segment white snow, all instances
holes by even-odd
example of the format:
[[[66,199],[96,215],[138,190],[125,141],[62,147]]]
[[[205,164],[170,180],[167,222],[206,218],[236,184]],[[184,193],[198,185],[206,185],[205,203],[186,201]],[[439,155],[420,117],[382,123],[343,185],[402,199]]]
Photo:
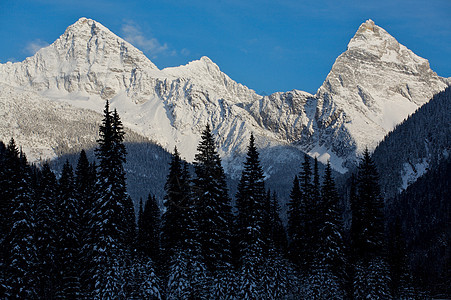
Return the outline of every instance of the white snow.
[[[425,160],[425,157],[422,161],[414,164],[410,163],[404,163],[403,165],[403,169],[401,172],[402,182],[402,186],[400,190],[401,191],[407,189],[407,187],[416,181],[416,180],[427,172],[429,164],[426,158]]]
[[[315,95],[296,90],[263,97],[224,74],[217,65],[205,56],[186,65],[160,70],[140,51],[94,20],[82,18],[67,29],[54,43],[21,62],[0,64],[0,82],[9,87],[1,90],[0,139],[8,140],[12,134],[21,140],[34,139],[29,148],[33,158],[57,156],[56,146],[60,145],[71,146],[81,142],[72,137],[66,138],[57,131],[43,124],[38,135],[26,133],[27,128],[15,121],[22,115],[28,115],[24,108],[30,103],[35,103],[30,111],[45,110],[63,124],[69,110],[73,115],[71,122],[78,123],[75,127],[86,132],[81,133],[83,142],[95,140],[90,125],[102,113],[105,99],[111,100],[111,107],[117,109],[126,127],[157,142],[171,152],[176,145],[182,156],[191,161],[194,157],[201,132],[207,123],[212,126],[226,170],[239,170],[236,164],[246,149],[252,131],[260,149],[276,149],[279,157],[282,150],[291,159],[291,149],[298,148],[326,163],[329,158],[333,169],[346,173],[345,161],[352,160],[366,147],[373,149],[385,134],[447,85],[429,67],[427,60],[418,57],[370,20],[362,24],[348,46],[348,50],[337,59],[323,85]],[[12,109],[15,100],[25,107]],[[83,118],[91,114],[89,122]]]

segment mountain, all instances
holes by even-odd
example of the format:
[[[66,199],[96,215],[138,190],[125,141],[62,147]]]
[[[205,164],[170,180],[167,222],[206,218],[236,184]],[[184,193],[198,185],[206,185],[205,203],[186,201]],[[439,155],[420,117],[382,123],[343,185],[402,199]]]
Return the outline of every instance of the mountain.
[[[391,198],[408,187],[429,170],[433,170],[443,161],[449,158],[451,153],[451,87],[437,94],[429,101],[403,122],[395,127],[374,150],[373,157],[380,173],[380,181],[385,200]]]
[[[395,224],[396,220],[401,220],[401,229],[407,245],[409,268],[413,276],[413,285],[419,290],[429,291],[428,298],[437,299],[449,299],[451,292],[450,277],[451,249],[450,245],[451,235],[450,200],[451,188],[451,156],[446,156],[441,161],[429,167],[428,171],[420,177],[405,190],[390,201],[387,211],[387,224]]]
[[[397,41],[383,29],[375,25],[371,19],[362,24],[355,35],[349,43],[346,51],[338,57],[325,81],[318,91],[316,95],[320,103],[317,107],[318,122],[319,126],[325,128],[324,133],[334,128],[333,134],[325,134],[324,145],[332,144],[333,149],[337,148],[349,153],[351,159],[355,152],[360,153],[366,147],[373,149],[394,126],[402,121],[419,107],[428,101],[436,93],[446,88],[450,81],[440,77],[430,69],[428,61],[418,56]],[[337,146],[333,145],[335,136],[343,143]],[[340,153],[343,157],[347,153]],[[321,133],[319,139],[321,145]]]
[[[207,56],[183,66],[160,70],[140,51],[94,20],[82,18],[67,29],[54,43],[21,62],[0,64],[0,98],[9,119],[4,114],[0,116],[0,139],[8,140],[13,133],[19,141],[31,138],[27,131],[39,132],[40,138],[34,138],[32,149],[44,157],[50,158],[61,154],[54,150],[65,143],[65,149],[75,146],[73,140],[67,141],[58,129],[69,126],[60,110],[70,112],[74,122],[94,127],[95,122],[85,119],[87,110],[101,113],[105,99],[110,99],[112,107],[117,109],[129,131],[158,143],[170,151],[176,146],[189,162],[193,159],[201,131],[207,123],[211,124],[227,172],[234,177],[238,176],[250,133],[254,133],[263,161],[269,162],[265,170],[268,177],[279,172],[271,165],[286,166],[298,165],[303,152],[318,156],[323,163],[329,158],[336,170],[344,173],[364,147],[374,148],[387,132],[430,98],[449,84],[449,80],[437,76],[429,67],[427,60],[418,57],[370,20],[361,25],[345,52],[338,57],[324,83],[315,95],[296,90],[262,97],[245,86],[234,81],[220,70]],[[39,108],[57,116],[54,123],[49,125],[53,130],[39,131],[39,126],[46,120],[37,119],[37,129],[25,128],[18,124],[12,132],[9,121],[28,114],[23,106],[12,108],[13,103],[39,101]],[[79,136],[92,136],[92,131],[79,127]],[[85,139],[80,139],[78,147],[83,145]]]

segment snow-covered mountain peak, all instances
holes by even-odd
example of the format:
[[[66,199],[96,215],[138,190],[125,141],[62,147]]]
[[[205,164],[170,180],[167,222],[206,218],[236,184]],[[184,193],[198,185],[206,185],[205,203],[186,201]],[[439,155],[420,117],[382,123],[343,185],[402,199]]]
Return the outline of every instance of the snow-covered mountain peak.
[[[187,160],[193,159],[201,131],[208,122],[216,135],[219,150],[230,171],[246,149],[249,136],[253,131],[257,142],[267,158],[272,161],[273,148],[280,152],[296,150],[302,150],[325,161],[329,159],[336,170],[346,172],[345,161],[355,159],[355,154],[366,147],[373,148],[387,132],[435,94],[446,86],[448,81],[436,75],[430,68],[426,60],[417,56],[371,20],[364,22],[349,43],[347,51],[338,57],[325,81],[315,96],[298,90],[262,97],[247,87],[233,80],[220,69],[218,65],[206,56],[182,66],[159,70],[143,53],[96,21],[86,18],[81,18],[73,24],[51,45],[38,51],[35,55],[19,63],[0,64],[0,84],[10,87],[15,98],[25,90],[32,97],[64,102],[82,109],[89,109],[101,113],[105,99],[111,100],[111,106],[118,109],[126,127],[157,142],[171,152],[176,145]],[[41,147],[53,148],[59,146],[52,142]],[[0,89],[0,96],[9,97],[6,92]],[[9,130],[8,120],[4,124],[5,132]]]
[[[364,23],[362,23],[354,36],[350,41],[348,45],[348,50],[354,50],[358,49],[369,52],[379,57],[386,48],[397,48],[398,43],[394,37],[393,37],[387,32],[382,28],[376,25],[373,20],[369,20]]]
[[[438,76],[431,70],[427,60],[418,56],[399,42],[385,30],[375,24],[372,20],[368,20],[360,26],[353,38],[349,42],[347,50],[337,58],[325,81],[316,94],[322,104],[320,120],[326,124],[332,119],[338,122],[339,130],[348,132],[343,136],[352,136],[352,141],[349,148],[359,153],[366,147],[373,149],[384,136],[405,118],[420,106],[428,101],[436,93],[447,87],[447,80]]]
[[[348,51],[354,51],[360,54],[364,60],[379,60],[388,64],[401,64],[408,68],[410,72],[422,72],[430,68],[427,60],[418,56],[399,42],[385,30],[377,25],[370,19],[361,25],[354,36],[350,41],[348,45]]]
[[[211,59],[206,56],[202,56],[200,59],[192,61],[185,65],[174,67],[169,67],[162,70],[164,72],[171,75],[181,77],[189,77],[193,75],[201,76],[205,76],[206,74],[217,75],[220,73],[222,73],[218,65],[214,63]]]
[[[151,81],[152,77],[160,76],[161,71],[139,50],[113,33],[103,25],[91,19],[81,18],[75,23],[69,26],[63,34],[53,43],[47,47],[41,49],[33,56],[20,63],[0,65],[0,81],[14,86],[29,87],[37,91],[56,90],[64,93],[83,92],[92,95],[98,95],[104,99],[110,99],[125,90],[129,96],[137,102],[144,102],[149,93],[143,92],[142,81]]]

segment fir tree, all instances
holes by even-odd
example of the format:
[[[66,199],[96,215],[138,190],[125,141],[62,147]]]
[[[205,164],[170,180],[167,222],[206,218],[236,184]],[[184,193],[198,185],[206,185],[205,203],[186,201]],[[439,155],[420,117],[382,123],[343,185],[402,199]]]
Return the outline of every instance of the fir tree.
[[[304,160],[299,177],[300,185],[302,193],[304,210],[301,218],[304,220],[303,229],[300,233],[301,237],[300,239],[303,245],[301,251],[301,270],[304,272],[308,272],[312,265],[316,244],[316,239],[315,235],[317,222],[316,219],[316,209],[315,198],[318,197],[318,192],[319,186],[315,187],[312,182],[312,171],[310,163],[310,159],[305,153]]]
[[[177,250],[186,248],[184,242],[194,229],[190,214],[193,208],[189,184],[189,175],[187,170],[185,171],[179,153],[175,147],[170,165],[165,188],[166,193],[164,197],[164,205],[166,209],[162,219],[162,225],[161,242],[164,255],[164,262],[168,265],[171,258],[176,254]]]
[[[207,125],[201,136],[201,140],[197,148],[198,153],[195,156],[194,165],[196,177],[193,179],[194,209],[195,218],[197,223],[198,239],[206,265],[208,270],[214,271],[219,268],[228,267],[231,261],[230,237],[231,207],[224,171],[221,164],[221,160],[216,150],[213,137],[209,126]]]
[[[253,134],[251,136],[246,159],[240,181],[238,187],[238,191],[236,197],[236,204],[238,213],[237,220],[237,229],[241,251],[241,255],[245,256],[247,251],[253,246],[258,253],[254,254],[258,256],[262,255],[267,243],[267,234],[265,231],[265,217],[269,215],[265,208],[269,208],[269,201],[266,195],[264,180],[263,170],[260,164],[259,157],[255,144]]]
[[[354,297],[359,298],[369,297],[370,298],[382,298],[386,299],[390,297],[388,268],[385,256],[384,233],[383,200],[380,194],[379,179],[378,173],[367,148],[364,153],[358,169],[357,188],[357,198],[359,203],[354,202],[352,209],[352,222],[357,224],[350,228],[355,231],[351,234],[352,240],[354,268]]]
[[[35,236],[34,234],[36,227],[34,215],[35,206],[33,200],[34,196],[31,187],[31,172],[24,154],[19,152],[15,144],[14,140],[11,140],[6,150],[4,163],[7,168],[3,169],[10,179],[15,181],[10,183],[16,188],[9,193],[11,207],[7,231],[1,242],[2,251],[6,254],[2,261],[2,290],[6,298],[29,299],[35,299],[39,298],[38,293],[38,276],[36,268],[37,260],[37,252]]]
[[[316,237],[317,241],[316,253],[314,255],[312,268],[310,270],[309,282],[310,288],[309,298],[314,299],[342,299],[345,294],[344,278],[345,274],[344,244],[342,230],[343,227],[341,219],[338,194],[332,176],[331,165],[328,161],[325,172],[321,193],[321,198],[317,208],[318,232]]]
[[[175,149],[170,165],[170,169],[165,186],[166,194],[164,198],[164,203],[166,210],[162,218],[162,246],[164,253],[164,263],[167,268],[167,299],[205,298],[209,291],[209,287],[207,283],[207,272],[202,253],[198,237],[198,224],[196,219],[195,208],[191,192],[190,181],[190,177],[186,163],[182,163],[177,149]]]
[[[80,223],[81,219],[79,213],[79,204],[75,197],[75,181],[72,168],[67,160],[63,167],[61,178],[59,179],[58,208],[58,224],[57,228],[58,240],[58,254],[57,258],[60,281],[59,279],[58,297],[66,299],[75,299],[81,297],[81,284],[80,273],[81,269],[79,253],[80,253]]]
[[[125,246],[131,249],[133,249],[135,245],[137,235],[136,226],[136,218],[134,206],[133,202],[130,196],[127,196],[126,200],[124,202],[124,224],[125,222],[124,229],[124,240]]]
[[[272,282],[270,278],[274,270],[271,266],[270,254],[277,258],[281,256],[274,246],[272,222],[273,215],[271,209],[271,197],[266,195],[263,171],[259,159],[259,154],[255,145],[255,140],[253,135],[251,135],[246,159],[239,184],[236,199],[236,204],[238,213],[237,220],[237,230],[241,260],[240,263],[240,285],[238,289],[240,292],[239,297],[248,299],[252,299],[256,297],[269,297],[272,290],[271,286]]]
[[[161,288],[161,284],[160,280],[156,274],[156,272],[153,261],[148,257],[140,255],[136,255],[132,261],[131,278],[130,280],[131,290],[129,297],[129,299],[161,299],[162,297],[160,292]]]
[[[273,192],[270,201],[270,213],[271,235],[271,239],[273,243],[273,248],[283,256],[285,256],[288,246],[286,230],[280,217],[280,207],[278,199],[276,192]]]
[[[390,274],[391,280],[390,282],[391,292],[394,299],[409,299],[413,298],[414,294],[412,283],[412,278],[408,263],[408,259],[405,240],[403,234],[399,217],[398,217],[390,227],[390,232],[388,250],[388,262],[390,269]]]
[[[58,196],[57,193],[57,182],[55,174],[51,170],[49,165],[45,163],[40,171],[39,186],[39,190],[37,199],[36,238],[37,238],[38,258],[39,263],[38,266],[39,277],[40,297],[46,298],[50,298],[54,297],[56,290],[55,288],[56,284],[57,274],[55,262],[57,234],[56,230],[57,226],[57,213],[56,204]]]
[[[94,213],[96,178],[96,168],[95,164],[89,162],[85,152],[83,149],[80,153],[75,173],[75,196],[77,200],[80,225],[79,230],[79,239],[81,255],[80,256],[80,263],[83,267],[80,273],[82,289],[83,291],[88,292],[92,290],[91,286],[94,267],[92,260],[92,247],[95,243],[94,232],[92,229],[92,217]]]
[[[157,203],[155,196],[149,194],[143,210],[142,217],[141,216],[140,226],[138,230],[140,239],[138,241],[138,249],[147,257],[156,262],[160,260],[160,237],[161,221],[160,210]]]
[[[138,212],[137,234],[136,241],[136,248],[139,249],[141,244],[144,240],[144,231],[141,229],[144,227],[143,222],[144,221],[143,214],[144,209],[143,205],[143,201],[140,197]]]
[[[92,233],[89,244],[89,249],[93,267],[91,272],[93,284],[90,289],[92,298],[102,298],[107,299],[119,297],[124,294],[125,261],[127,240],[127,223],[124,217],[127,198],[124,165],[126,161],[126,153],[123,138],[124,134],[121,122],[116,111],[110,113],[108,100],[105,106],[103,121],[99,129],[100,136],[96,153],[99,164],[98,179],[96,185],[96,200],[91,211],[90,229]]]
[[[302,250],[304,246],[303,244],[304,226],[304,208],[302,198],[302,194],[300,188],[299,181],[297,176],[295,176],[293,182],[293,186],[290,195],[290,200],[288,204],[288,226],[287,230],[289,239],[289,257],[295,265],[300,266],[302,261]]]

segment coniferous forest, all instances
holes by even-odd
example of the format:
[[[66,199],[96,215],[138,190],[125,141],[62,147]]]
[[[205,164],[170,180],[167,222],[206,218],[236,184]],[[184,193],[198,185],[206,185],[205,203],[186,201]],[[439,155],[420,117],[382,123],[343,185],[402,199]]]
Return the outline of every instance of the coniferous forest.
[[[324,176],[320,175],[317,159],[299,162],[299,173],[294,176],[288,204],[287,223],[281,219],[278,195],[265,187],[265,179],[254,137],[250,138],[245,161],[236,194],[231,196],[212,132],[208,125],[203,130],[195,158],[193,173],[175,147],[168,169],[163,200],[149,193],[147,199],[139,199],[139,207],[135,207],[127,192],[125,164],[127,155],[124,143],[124,129],[117,111],[111,111],[107,101],[100,129],[95,161],[90,161],[82,150],[76,165],[65,164],[61,173],[56,175],[47,164],[37,166],[29,164],[25,155],[12,138],[6,145],[0,142],[1,244],[1,298],[12,299],[411,299],[449,296],[449,191],[450,165],[449,160],[427,178],[421,178],[388,206],[382,197],[378,171],[369,151],[364,152],[357,170],[348,182],[343,195],[337,189],[330,164],[326,166]],[[439,231],[443,241],[432,248],[427,239],[433,231]],[[343,224],[346,207],[351,208],[350,226]],[[425,187],[432,180],[439,185],[424,196]]]

